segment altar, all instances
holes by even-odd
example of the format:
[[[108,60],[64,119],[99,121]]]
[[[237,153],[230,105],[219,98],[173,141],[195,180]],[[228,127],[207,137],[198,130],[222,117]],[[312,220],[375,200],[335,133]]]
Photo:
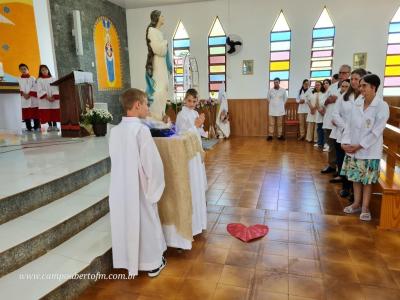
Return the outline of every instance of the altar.
[[[203,156],[203,149],[196,134],[189,133],[181,136],[173,136],[165,138],[154,138],[157,147],[164,165],[165,188],[161,199],[158,203],[158,210],[167,246],[176,248],[191,249],[193,240],[192,223],[192,201],[191,186],[189,167],[189,161],[199,153]]]
[[[0,132],[21,135],[22,133],[22,113],[20,92],[18,83],[14,82],[4,82],[0,81]]]

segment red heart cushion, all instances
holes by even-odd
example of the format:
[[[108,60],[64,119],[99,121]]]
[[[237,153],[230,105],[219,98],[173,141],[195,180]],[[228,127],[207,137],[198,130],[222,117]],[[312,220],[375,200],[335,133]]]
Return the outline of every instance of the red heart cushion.
[[[255,239],[265,236],[268,232],[269,230],[267,226],[265,225],[258,224],[254,225],[248,227],[240,223],[232,223],[227,225],[227,231],[233,236],[243,241],[244,242],[248,242]]]

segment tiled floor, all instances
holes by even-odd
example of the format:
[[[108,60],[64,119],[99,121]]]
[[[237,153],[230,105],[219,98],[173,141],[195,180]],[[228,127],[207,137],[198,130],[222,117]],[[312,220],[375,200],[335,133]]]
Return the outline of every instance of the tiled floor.
[[[325,162],[325,154],[314,150],[312,145],[294,141],[268,143],[260,138],[235,138],[222,142],[207,154],[207,171],[209,180],[208,203],[209,230],[196,238],[191,251],[180,252],[170,248],[166,254],[168,264],[159,277],[152,280],[143,274],[133,280],[118,280],[100,281],[84,292],[79,299],[183,299],[191,300],[222,299],[233,300],[238,299],[276,300],[284,299],[299,300],[303,299],[380,300],[400,299],[400,233],[377,231],[375,223],[362,223],[357,217],[343,216],[340,210],[348,202],[337,197],[338,186],[328,183],[330,176],[318,173]],[[268,225],[270,230],[266,237],[248,244],[240,242],[227,234],[225,225],[231,222],[240,222],[247,225],[261,223]],[[125,271],[115,269],[115,273]]]

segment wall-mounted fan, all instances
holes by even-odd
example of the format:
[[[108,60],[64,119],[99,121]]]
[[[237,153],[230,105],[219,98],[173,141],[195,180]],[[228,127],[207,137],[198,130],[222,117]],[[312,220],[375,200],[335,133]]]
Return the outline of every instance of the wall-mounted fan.
[[[231,34],[227,36],[226,41],[226,53],[229,55],[234,55],[240,52],[241,49],[243,44],[242,38],[234,34]]]

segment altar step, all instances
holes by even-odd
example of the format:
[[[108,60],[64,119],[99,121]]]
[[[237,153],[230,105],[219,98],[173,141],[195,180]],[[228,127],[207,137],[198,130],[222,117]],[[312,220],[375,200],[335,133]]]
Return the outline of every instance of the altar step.
[[[80,232],[57,247],[15,271],[0,278],[1,299],[22,299],[26,300],[33,299],[73,299],[89,286],[91,281],[89,278],[76,280],[66,277],[76,274],[86,274],[107,273],[111,264],[111,238],[109,222],[109,216],[108,214]],[[33,276],[46,276],[42,278],[36,278]]]
[[[111,267],[111,238],[110,234],[108,197],[110,162],[107,151],[107,139],[98,139],[85,141],[64,147],[60,152],[71,151],[76,154],[99,148],[98,152],[89,157],[85,156],[77,157],[75,161],[70,161],[67,154],[49,157],[47,153],[54,153],[60,149],[53,146],[42,152],[49,165],[41,167],[29,165],[32,154],[29,150],[22,153],[14,152],[13,156],[0,157],[8,167],[12,178],[17,174],[24,174],[30,179],[17,182],[11,187],[11,179],[0,194],[0,208],[2,212],[0,219],[0,299],[74,299],[95,280],[89,278],[77,280],[70,277],[80,273],[90,274],[107,273]],[[50,165],[52,169],[45,173],[41,171]],[[19,166],[18,157],[25,159]],[[23,164],[29,166],[25,170]],[[61,164],[58,169],[56,164]]]

